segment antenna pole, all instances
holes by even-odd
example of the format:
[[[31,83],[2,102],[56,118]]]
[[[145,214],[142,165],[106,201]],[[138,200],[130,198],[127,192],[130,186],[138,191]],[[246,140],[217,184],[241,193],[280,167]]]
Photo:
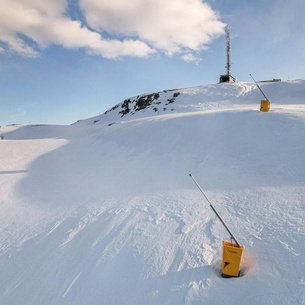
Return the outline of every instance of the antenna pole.
[[[202,189],[192,175],[193,174],[189,174],[189,175],[196,185],[203,195],[210,205],[210,206],[214,212],[225,228],[230,235],[233,240],[234,240],[238,247],[241,247],[237,240],[227,226],[216,210],[213,206],[210,201],[205,194]]]
[[[226,34],[227,50],[227,67],[226,65],[227,71],[227,75],[230,75],[231,64],[230,63],[230,48],[231,50],[230,43],[230,28],[228,24],[225,29],[226,30]]]
[[[250,73],[251,78],[252,78],[256,85],[263,95],[265,99],[269,101],[269,100],[264,93],[260,87],[251,74]]]

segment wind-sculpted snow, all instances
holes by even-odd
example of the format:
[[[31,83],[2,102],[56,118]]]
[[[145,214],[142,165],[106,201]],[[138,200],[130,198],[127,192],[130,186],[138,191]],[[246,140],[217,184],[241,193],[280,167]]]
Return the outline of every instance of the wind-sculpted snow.
[[[0,221],[0,304],[11,305],[55,304],[72,305],[197,304],[305,304],[305,245],[305,202],[305,81],[260,84],[271,102],[271,112],[259,113],[261,94],[253,83],[219,84],[159,93],[156,106],[152,100],[146,106],[122,117],[120,105],[103,115],[78,122],[70,126],[13,126],[0,128],[5,140],[0,140],[0,204],[1,210]],[[242,264],[242,277],[229,279],[220,278],[222,240],[230,238],[189,176],[189,172],[193,174],[241,244],[246,247]],[[178,93],[168,109],[163,110],[174,93]],[[132,109],[139,98],[130,98]]]

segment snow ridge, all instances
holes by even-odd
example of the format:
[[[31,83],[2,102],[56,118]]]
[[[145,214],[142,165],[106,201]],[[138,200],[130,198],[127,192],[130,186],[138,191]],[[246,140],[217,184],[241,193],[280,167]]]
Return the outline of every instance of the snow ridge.
[[[262,88],[271,101],[271,110],[267,114],[259,111],[261,94],[253,83],[218,84],[163,91],[131,97],[100,116],[80,121],[70,126],[10,126],[0,128],[5,140],[0,140],[0,242],[0,304],[88,305],[181,304],[241,304],[301,304],[305,302],[304,250],[305,186],[305,80],[261,83]],[[189,178],[188,173],[193,174],[241,244],[246,247],[242,265],[243,277],[226,280],[220,276],[221,249],[222,240],[230,238],[201,194]]]

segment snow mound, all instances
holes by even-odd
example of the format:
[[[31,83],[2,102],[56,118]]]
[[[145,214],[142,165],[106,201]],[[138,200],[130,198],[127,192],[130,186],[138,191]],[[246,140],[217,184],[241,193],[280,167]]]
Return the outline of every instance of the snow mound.
[[[259,84],[271,102],[271,111],[267,113],[258,112],[262,95],[253,83],[217,84],[141,95],[128,99],[102,115],[77,122],[70,126],[11,126],[0,128],[5,140],[0,140],[0,221],[0,268],[0,304],[12,305],[53,304],[93,305],[178,304],[305,304],[304,220],[305,216],[305,80]],[[222,240],[230,238],[189,176],[189,172],[193,174],[241,244],[246,247],[242,264],[243,278],[225,279],[220,277],[220,269]]]

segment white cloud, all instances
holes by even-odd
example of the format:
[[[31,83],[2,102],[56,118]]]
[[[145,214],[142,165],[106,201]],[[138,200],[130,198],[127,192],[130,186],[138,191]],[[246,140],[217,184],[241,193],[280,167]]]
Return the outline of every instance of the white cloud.
[[[43,1],[39,0],[0,0],[0,42],[10,50],[25,56],[38,56],[40,48],[45,48],[53,44],[59,45],[69,49],[86,49],[88,53],[110,58],[116,58],[127,56],[145,57],[154,52],[160,51],[170,55],[184,51],[198,51],[203,49],[216,37],[222,34],[225,25],[219,21],[219,16],[206,4],[198,0],[107,0],[79,0],[79,4],[91,29],[81,25],[80,21],[70,19],[66,14],[68,4],[66,0]],[[113,38],[103,38],[102,33]]]
[[[181,57],[184,61],[189,62],[196,62],[196,63],[200,62],[200,59],[193,54],[189,53],[187,54],[183,54]]]
[[[117,58],[123,56],[132,56],[145,57],[154,51],[146,43],[138,40],[105,40],[99,33],[92,31],[85,27],[82,27],[80,21],[73,21],[64,15],[67,3],[63,0],[44,1],[36,0],[1,0],[0,5],[0,41],[4,42],[10,50],[26,56],[38,56],[37,48],[33,44],[28,42],[29,39],[41,48],[44,48],[52,44],[60,45],[66,48],[70,48],[74,49],[81,48],[85,48],[89,53],[99,55],[108,58]]]
[[[135,36],[142,40],[147,42],[156,49],[160,49],[169,54],[178,52],[185,48],[198,51],[203,49],[216,37],[222,34],[224,30],[224,24],[219,21],[219,16],[206,4],[199,0],[128,0],[80,0],[80,5],[84,12],[90,26],[96,30],[105,31],[109,33],[126,35],[131,37]]]

